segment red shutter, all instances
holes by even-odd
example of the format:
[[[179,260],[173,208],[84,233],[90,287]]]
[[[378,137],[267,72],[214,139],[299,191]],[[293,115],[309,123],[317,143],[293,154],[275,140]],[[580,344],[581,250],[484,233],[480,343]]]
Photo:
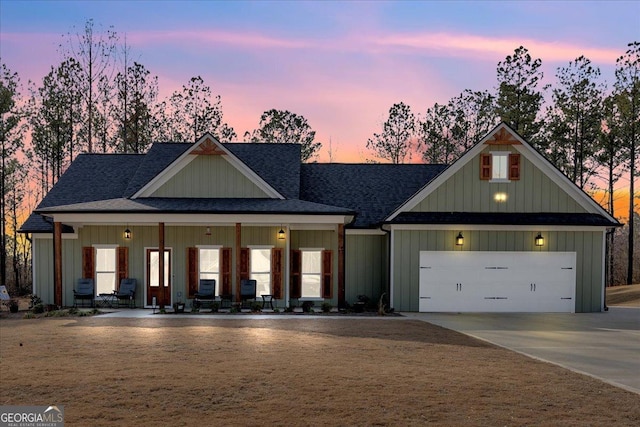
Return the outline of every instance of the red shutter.
[[[93,279],[94,277],[94,251],[93,247],[83,247],[82,252],[82,278],[86,278]]]
[[[122,279],[128,278],[128,247],[118,247],[117,252],[117,260],[118,278],[116,286],[119,290],[119,285]]]
[[[324,298],[331,299],[333,295],[333,290],[332,269],[333,271],[332,256],[333,254],[331,250],[322,250],[322,297]]]
[[[492,159],[491,154],[480,154],[480,180],[490,180],[492,175]]]
[[[290,298],[301,298],[301,250],[291,250],[290,269]]]
[[[271,253],[271,271],[272,293],[275,299],[283,299],[282,293],[283,295],[282,289],[283,277],[282,273],[283,269],[282,262],[282,258],[283,248],[272,248]]]
[[[510,154],[509,157],[509,179],[512,180],[519,180],[520,178],[520,154]]]
[[[241,248],[240,250],[239,271],[240,281],[250,278],[250,270],[249,261],[250,253],[248,248]],[[240,288],[240,283],[236,283],[236,301],[241,301]]]
[[[231,287],[231,279],[232,267],[231,269],[232,262],[231,258],[232,254],[232,248],[221,248],[221,254],[222,262],[221,281],[222,287],[219,286],[221,296],[222,295],[231,295],[232,292]]]
[[[198,290],[198,278],[199,274],[198,267],[198,256],[199,252],[198,248],[194,247],[187,247],[187,282],[188,294],[187,298],[192,299]]]

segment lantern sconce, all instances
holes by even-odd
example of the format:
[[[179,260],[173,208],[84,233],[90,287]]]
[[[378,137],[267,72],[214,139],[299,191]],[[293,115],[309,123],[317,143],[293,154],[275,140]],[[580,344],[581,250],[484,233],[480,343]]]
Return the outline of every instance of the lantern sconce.
[[[131,230],[127,227],[124,231],[124,239],[126,240],[130,240],[131,238]]]
[[[207,226],[205,230],[205,234],[206,236],[210,236],[211,234],[211,230],[209,226]]]
[[[281,225],[281,227],[277,234],[278,236],[278,240],[284,240],[286,236],[286,234],[282,227]]]
[[[540,234],[542,233],[538,233],[538,234],[535,238],[535,246],[540,247],[544,246],[544,237]]]
[[[456,247],[457,246],[462,246],[464,243],[464,238],[461,232],[460,231],[455,240]]]

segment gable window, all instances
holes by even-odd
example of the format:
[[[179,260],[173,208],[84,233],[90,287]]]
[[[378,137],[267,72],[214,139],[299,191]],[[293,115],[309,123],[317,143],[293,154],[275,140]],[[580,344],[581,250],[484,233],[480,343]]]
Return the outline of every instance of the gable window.
[[[95,247],[95,289],[96,295],[104,293],[111,293],[116,290],[117,267],[116,256],[116,246],[111,247]]]
[[[213,279],[216,281],[215,290],[215,295],[219,295],[220,285],[220,247],[200,247],[198,253],[199,258],[198,261],[198,266],[199,270],[198,275],[199,279]]]
[[[262,295],[272,294],[271,289],[271,247],[266,248],[250,248],[250,259],[249,263],[250,267],[249,279],[256,280],[256,296],[258,298]]]
[[[322,249],[312,249],[310,250],[301,250],[301,298],[321,298],[322,256]]]
[[[519,180],[520,176],[520,154],[508,152],[492,152],[490,153],[485,153],[480,155],[480,178],[483,180],[488,180],[491,182],[508,182],[512,180]]]

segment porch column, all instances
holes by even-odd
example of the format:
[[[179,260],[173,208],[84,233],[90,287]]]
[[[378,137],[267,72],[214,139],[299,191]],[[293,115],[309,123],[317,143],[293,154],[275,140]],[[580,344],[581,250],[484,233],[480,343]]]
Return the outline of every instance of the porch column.
[[[59,222],[54,222],[54,233],[53,237],[54,253],[54,304],[58,306],[62,306],[62,237],[62,224]]]
[[[236,223],[235,226],[235,269],[236,273],[235,288],[236,301],[240,301],[240,292],[241,270],[240,262],[241,258],[241,223]]]
[[[338,307],[343,308],[345,305],[345,263],[344,232],[344,225],[339,223],[338,228]]]
[[[164,262],[165,240],[164,223],[158,223],[159,240],[158,244],[159,256],[159,279],[159,308],[165,308],[165,300],[164,277],[164,273],[165,269]]]

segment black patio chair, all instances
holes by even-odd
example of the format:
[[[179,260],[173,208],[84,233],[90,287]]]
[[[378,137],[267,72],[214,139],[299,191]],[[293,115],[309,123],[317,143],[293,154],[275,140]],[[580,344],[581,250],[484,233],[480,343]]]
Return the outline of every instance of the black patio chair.
[[[250,304],[249,301],[255,301],[256,293],[257,281],[252,279],[242,279],[241,282],[240,295],[241,293],[241,308],[250,308]]]
[[[114,292],[119,308],[121,301],[125,302],[131,308],[135,308],[135,296],[137,281],[135,278],[123,278],[120,283],[119,289]]]
[[[194,300],[193,304],[194,308],[199,308],[207,306],[213,308],[213,304],[215,301],[215,291],[216,279],[200,279],[198,291],[194,296]]]
[[[82,278],[77,280],[76,289],[73,290],[74,296],[74,307],[77,307],[78,300],[82,301],[89,300],[90,302],[90,306],[94,307],[95,292],[94,281],[93,279]]]

